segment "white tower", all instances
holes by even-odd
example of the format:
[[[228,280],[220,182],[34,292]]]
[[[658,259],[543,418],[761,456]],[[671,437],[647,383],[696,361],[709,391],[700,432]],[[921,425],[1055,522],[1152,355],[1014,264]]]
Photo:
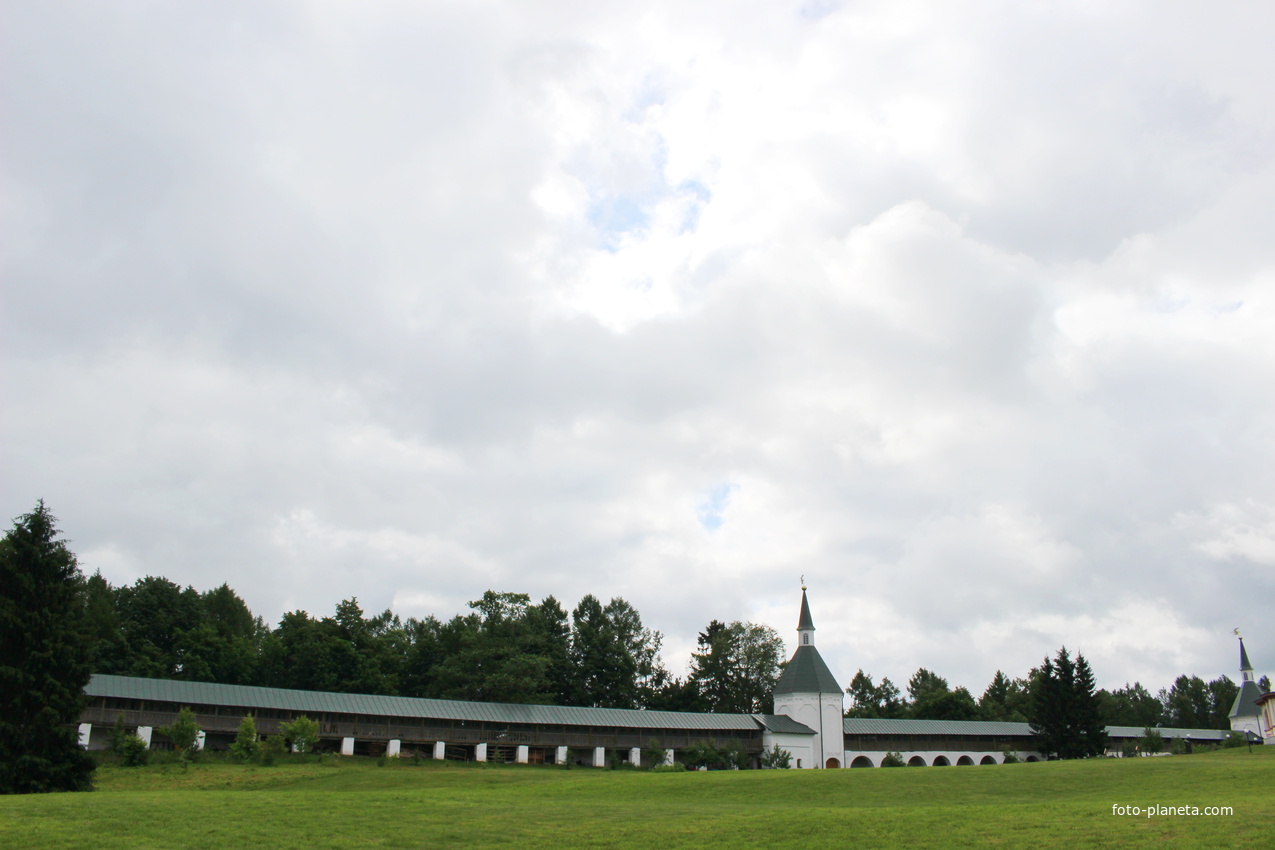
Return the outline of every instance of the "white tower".
[[[1229,716],[1232,731],[1253,732],[1260,736],[1262,735],[1260,719],[1261,710],[1256,700],[1263,694],[1254,680],[1254,672],[1244,646],[1242,637],[1240,637],[1240,666],[1242,682]]]
[[[797,649],[777,682],[774,693],[774,713],[792,718],[815,731],[813,750],[819,756],[810,764],[802,763],[800,767],[842,767],[844,756],[844,693],[815,647],[814,628],[804,585],[803,585]]]

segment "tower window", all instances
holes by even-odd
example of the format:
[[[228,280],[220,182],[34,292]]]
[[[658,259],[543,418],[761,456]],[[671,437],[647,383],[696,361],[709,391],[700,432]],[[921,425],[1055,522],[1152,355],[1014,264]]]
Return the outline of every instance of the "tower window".
[[[809,635],[804,633],[802,637],[803,641],[803,645],[808,645],[809,643]]]

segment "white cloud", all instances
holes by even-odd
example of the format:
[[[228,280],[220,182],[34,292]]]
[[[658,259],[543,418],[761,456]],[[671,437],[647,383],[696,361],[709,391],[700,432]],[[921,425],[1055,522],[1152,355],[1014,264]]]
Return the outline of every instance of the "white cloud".
[[[1,495],[13,515],[46,497],[86,561],[118,583],[152,572],[204,588],[228,582],[270,620],[294,606],[325,614],[340,598],[448,617],[490,588],[559,597],[626,595],[667,638],[677,668],[710,618],[763,620],[790,635],[801,573],[809,579],[824,653],[846,682],[859,666],[902,682],[921,665],[977,690],[998,666],[1014,676],[1062,643],[1087,651],[1105,685],[1177,672],[1230,673],[1229,629],[1243,624],[1256,653],[1270,593],[1272,401],[1272,145],[1270,11],[1241,7],[886,3],[647,4],[631,8],[562,4],[263,4],[241,8],[93,8],[71,18],[34,3],[6,7],[14,47],[4,58],[11,132],[2,171],[5,396]]]

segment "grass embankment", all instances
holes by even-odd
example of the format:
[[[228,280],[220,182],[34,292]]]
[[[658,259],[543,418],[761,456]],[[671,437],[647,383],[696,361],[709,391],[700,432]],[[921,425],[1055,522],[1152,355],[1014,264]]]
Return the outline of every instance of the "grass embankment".
[[[688,773],[614,772],[544,767],[466,766],[428,762],[380,767],[371,758],[258,767],[218,764],[98,769],[98,792],[0,798],[0,847],[412,847],[448,845],[615,846],[987,846],[1266,846],[1275,832],[1275,747],[1162,758],[948,768]],[[1114,816],[1111,806],[1231,806],[1233,816]]]

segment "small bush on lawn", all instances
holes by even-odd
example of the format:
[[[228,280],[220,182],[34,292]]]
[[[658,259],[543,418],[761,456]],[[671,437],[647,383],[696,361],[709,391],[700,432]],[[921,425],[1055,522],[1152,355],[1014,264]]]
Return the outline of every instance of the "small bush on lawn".
[[[906,763],[901,754],[902,753],[891,751],[882,759],[881,767],[905,767]]]

